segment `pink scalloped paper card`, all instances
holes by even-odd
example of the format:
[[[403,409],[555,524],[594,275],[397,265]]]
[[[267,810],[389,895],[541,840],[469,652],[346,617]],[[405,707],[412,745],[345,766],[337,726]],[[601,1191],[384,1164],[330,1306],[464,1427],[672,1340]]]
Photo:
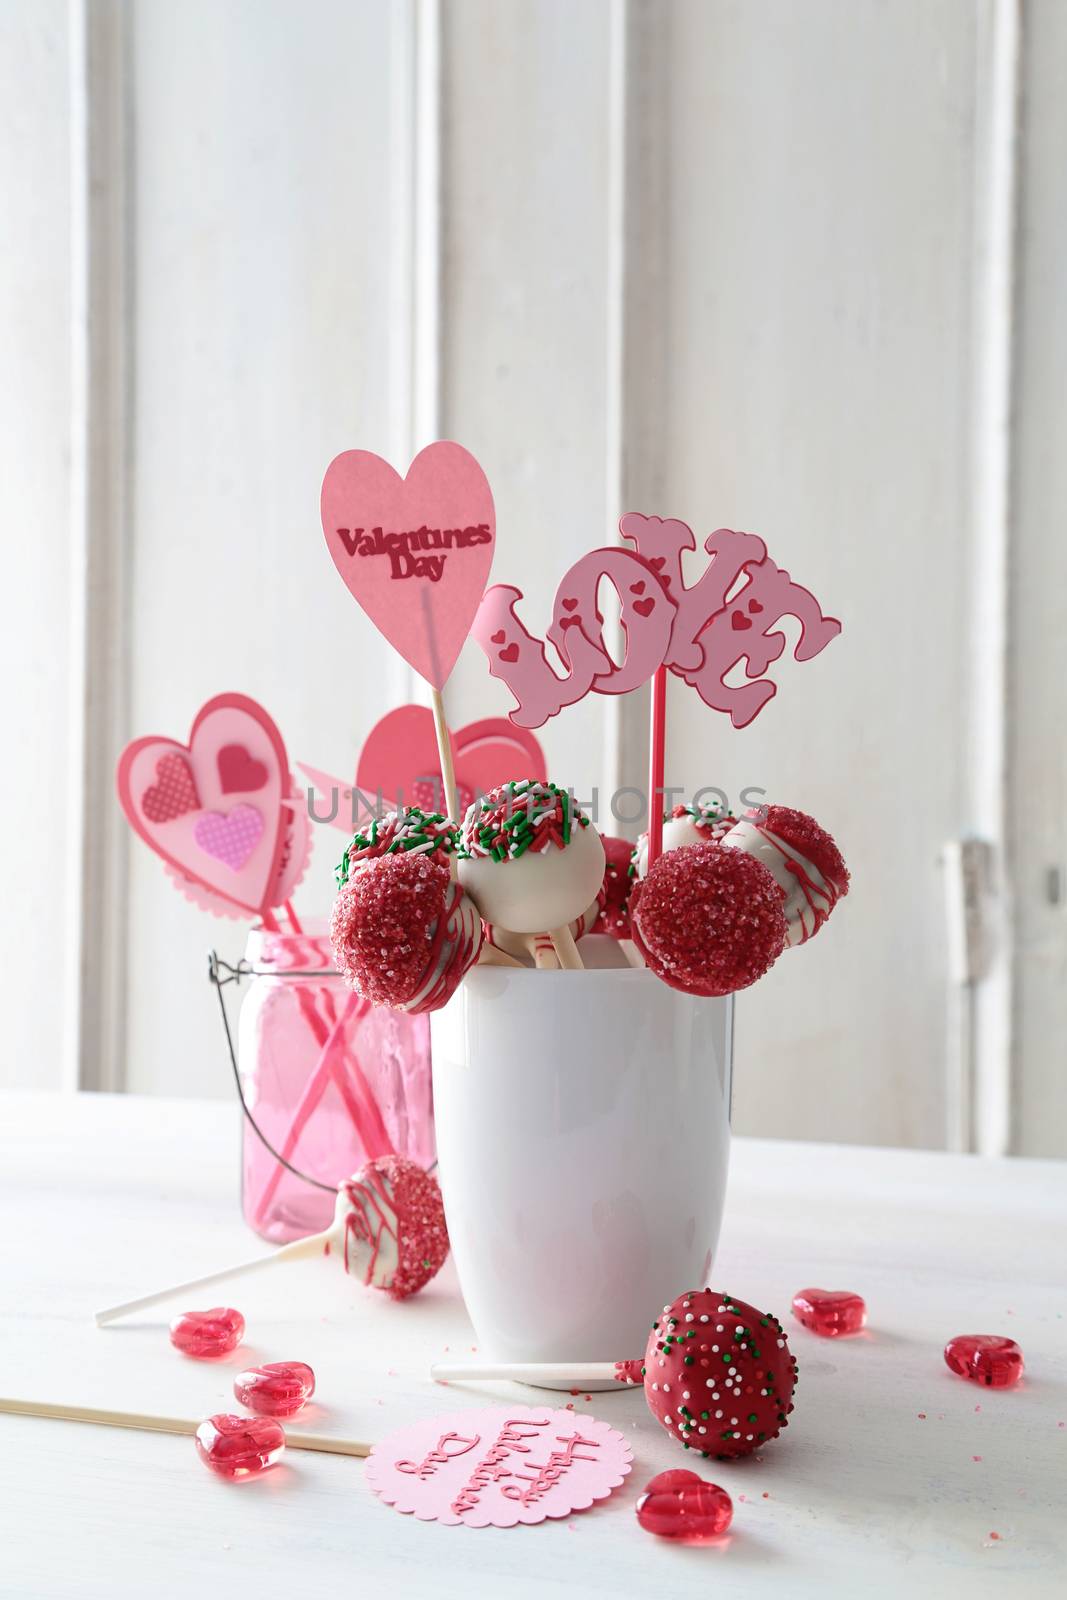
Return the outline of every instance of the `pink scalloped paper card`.
[[[430,1418],[397,1431],[372,1449],[366,1468],[367,1481],[385,1503],[420,1520],[472,1527],[506,1527],[565,1517],[608,1497],[632,1470],[632,1450],[622,1435],[606,1423],[575,1411],[515,1405],[460,1411]]]

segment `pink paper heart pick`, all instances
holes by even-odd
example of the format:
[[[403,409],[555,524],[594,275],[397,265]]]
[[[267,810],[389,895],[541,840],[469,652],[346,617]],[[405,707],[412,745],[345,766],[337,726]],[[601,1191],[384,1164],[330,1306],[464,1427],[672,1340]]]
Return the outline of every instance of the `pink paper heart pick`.
[[[454,442],[440,441],[422,449],[403,478],[380,456],[356,449],[338,455],[326,471],[321,494],[322,524],[330,554],[347,587],[381,633],[418,673],[437,689],[443,688],[468,634],[488,579],[495,539],[495,512],[488,480],[473,455]]]
[[[187,746],[160,735],[135,740],[122,752],[117,773],[118,796],[131,826],[180,879],[233,909],[231,913],[267,911],[274,902],[293,825],[293,812],[282,804],[290,785],[288,762],[281,736],[267,713],[254,700],[239,694],[223,694],[207,702],[196,715]],[[241,797],[254,793],[254,805]]]

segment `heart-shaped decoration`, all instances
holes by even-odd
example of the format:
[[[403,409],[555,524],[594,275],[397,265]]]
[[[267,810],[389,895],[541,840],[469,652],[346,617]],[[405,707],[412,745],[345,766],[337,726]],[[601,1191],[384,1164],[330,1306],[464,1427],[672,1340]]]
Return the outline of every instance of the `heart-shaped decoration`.
[[[201,849],[230,868],[233,872],[239,872],[251,856],[263,832],[264,822],[261,814],[256,808],[244,804],[236,806],[230,813],[203,812],[194,826],[194,838]]]
[[[269,908],[281,879],[283,854],[293,819],[281,802],[289,792],[289,769],[283,741],[272,720],[258,703],[243,695],[225,694],[208,701],[196,715],[187,746],[160,735],[135,740],[122,752],[117,771],[118,797],[131,826],[180,879],[198,885],[236,910],[258,914]],[[255,793],[255,804],[234,803],[233,794]],[[223,753],[237,749],[241,756]]]
[[[282,907],[291,897],[306,874],[313,846],[310,818],[308,814],[303,788],[293,773],[289,776],[289,799],[283,803],[285,830],[276,878],[265,898],[265,905],[270,908]],[[166,873],[188,900],[214,915],[239,920],[246,915],[246,908],[239,906],[215,893],[202,883],[168,864]]]
[[[142,804],[145,816],[153,822],[166,823],[187,812],[199,810],[199,800],[191,771],[183,756],[172,753],[161,757],[156,764],[156,781],[142,795]]]
[[[573,611],[578,606],[578,602],[577,598],[564,598],[562,601],[562,605],[563,609],[569,612]]]
[[[752,623],[750,618],[740,611],[733,611],[731,618],[731,624],[734,631],[744,631],[752,628]]]
[[[253,760],[244,745],[232,744],[223,747],[218,754],[217,763],[220,782],[224,793],[252,793],[258,791],[266,784],[268,776],[266,766],[261,762]]]
[[[403,479],[382,457],[356,449],[337,456],[326,472],[321,493],[322,524],[330,554],[348,589],[386,639],[431,685],[442,689],[466,639],[486,585],[495,544],[495,512],[490,486],[478,462],[459,444],[442,440],[420,451]]]
[[[649,616],[655,605],[655,600],[653,596],[646,597],[648,598],[635,600],[633,604],[633,610],[642,616]]]
[[[385,810],[404,805],[443,808],[443,793],[432,712],[424,706],[406,705],[388,713],[371,729],[357,762],[356,786],[368,805],[373,805],[380,790]],[[491,718],[462,727],[452,733],[453,759],[461,804],[509,780],[526,776],[544,782],[548,770],[541,746],[533,734],[503,718]],[[353,822],[352,785],[302,763],[299,767],[313,787],[313,813],[349,836],[366,820],[366,810]]]
[[[793,1314],[802,1325],[811,1331],[825,1337],[834,1337],[858,1333],[866,1324],[866,1306],[862,1297],[854,1291],[809,1288],[797,1292],[792,1299]]]

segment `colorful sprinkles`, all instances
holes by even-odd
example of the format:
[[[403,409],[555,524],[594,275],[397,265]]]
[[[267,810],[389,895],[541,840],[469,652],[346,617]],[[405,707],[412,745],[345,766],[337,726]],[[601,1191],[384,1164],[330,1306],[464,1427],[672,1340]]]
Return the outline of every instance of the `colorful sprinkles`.
[[[369,828],[354,835],[335,870],[337,888],[344,887],[357,867],[367,861],[388,854],[403,852],[430,854],[440,851],[446,855],[456,852],[462,854],[459,829],[440,813],[423,811],[417,807],[410,807],[373,819]]]
[[[538,852],[553,847],[563,850],[570,843],[575,829],[588,827],[589,823],[569,792],[551,783],[527,779],[505,783],[471,805],[463,825],[462,845],[471,857],[490,858],[497,862],[518,859],[529,851]]]

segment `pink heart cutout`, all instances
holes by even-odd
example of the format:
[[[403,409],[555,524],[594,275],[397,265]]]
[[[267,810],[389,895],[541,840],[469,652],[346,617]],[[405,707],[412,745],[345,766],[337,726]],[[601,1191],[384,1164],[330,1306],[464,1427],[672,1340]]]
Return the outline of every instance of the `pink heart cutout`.
[[[346,586],[381,633],[421,676],[437,688],[443,688],[469,632],[489,575],[495,540],[495,513],[490,486],[479,464],[460,444],[441,440],[420,451],[403,479],[382,457],[359,449],[342,453],[329,465],[322,484],[321,511],[324,534],[332,559]]]
[[[289,765],[281,735],[263,708],[246,696],[226,693],[207,702],[196,715],[187,746],[161,735],[135,739],[121,754],[116,777],[119,800],[130,824],[146,844],[183,878],[201,886],[241,911],[257,914],[268,908],[280,877],[282,855],[292,820],[281,804],[289,789]],[[161,763],[174,761],[185,764],[197,798],[197,806],[160,821],[159,800],[148,801]],[[231,807],[227,801],[221,752],[229,746],[240,746],[251,765],[263,768],[256,807]],[[235,824],[228,819],[238,811],[252,811],[258,820],[258,833],[247,818]],[[219,813],[223,828],[212,822],[205,830],[206,814]]]
[[[194,838],[202,850],[238,873],[252,855],[262,834],[264,825],[261,813],[252,806],[240,804],[227,814],[212,811],[201,813],[194,827]]]
[[[432,792],[441,805],[440,771],[432,713],[427,707],[407,704],[388,713],[370,731],[357,762],[356,785],[370,803],[381,789],[386,810],[398,804],[426,806]],[[503,718],[489,718],[461,727],[452,733],[453,759],[461,802],[513,778],[530,777],[544,782],[548,769],[541,746],[533,734]],[[300,762],[300,768],[315,789],[314,812],[350,837],[352,830],[351,785]],[[331,792],[338,791],[337,815],[332,817]]]

